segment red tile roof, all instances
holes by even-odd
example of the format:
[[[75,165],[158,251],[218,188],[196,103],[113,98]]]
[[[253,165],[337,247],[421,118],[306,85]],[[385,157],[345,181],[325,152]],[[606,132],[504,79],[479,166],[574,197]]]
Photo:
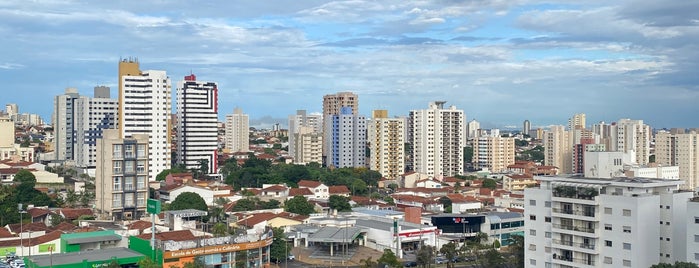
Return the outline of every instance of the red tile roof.
[[[128,225],[128,229],[131,230],[139,230],[141,231],[145,229],[151,228],[152,226],[151,222],[150,222],[139,220],[140,221],[136,221]]]
[[[318,181],[306,180],[301,180],[298,182],[298,186],[300,187],[311,188],[315,188],[321,185],[322,183]]]
[[[44,222],[34,222],[32,223],[28,223],[22,224],[18,223],[14,224],[9,224],[8,226],[11,232],[17,234],[21,232],[28,232],[49,231],[49,229]]]
[[[59,210],[55,213],[62,214],[65,219],[68,220],[73,220],[77,219],[81,216],[94,216],[94,214],[92,210],[88,208],[78,208],[76,209],[64,208]]]
[[[288,188],[282,185],[275,185],[265,188],[263,188],[262,191],[277,192],[284,191],[288,189]]]
[[[196,239],[197,237],[193,235],[190,230],[181,230],[179,231],[175,231],[156,233],[155,236],[156,240],[167,241],[171,240],[174,241],[187,241]],[[146,234],[142,234],[137,237],[144,239],[150,240],[152,234],[148,233]]]
[[[67,222],[61,222],[61,223],[55,226],[49,227],[53,230],[67,231],[71,231],[77,228],[77,226]]]
[[[331,194],[349,194],[350,192],[350,191],[347,186],[343,185],[338,185],[334,186],[329,186],[328,188],[328,192]]]
[[[33,218],[44,216],[49,214],[50,212],[50,210],[41,208],[32,208],[28,210],[27,209],[28,214]]]
[[[9,231],[5,228],[0,228],[0,238],[5,238],[14,237],[14,235]]]
[[[261,213],[257,213],[252,215],[252,216],[242,219],[237,222],[240,225],[248,227],[252,227],[255,225],[265,221],[270,220],[277,217],[277,215],[273,213],[269,212],[265,212]]]
[[[298,195],[307,196],[314,195],[314,193],[308,188],[290,188],[289,191],[289,196],[300,196]]]

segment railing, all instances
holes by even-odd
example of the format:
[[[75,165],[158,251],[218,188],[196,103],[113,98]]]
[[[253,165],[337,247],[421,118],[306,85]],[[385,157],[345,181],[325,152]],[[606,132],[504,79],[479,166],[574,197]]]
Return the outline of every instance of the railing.
[[[593,250],[595,249],[595,245],[594,244],[584,243],[577,243],[570,241],[561,240],[553,239],[553,243],[555,244],[573,247],[577,247],[580,248]]]
[[[553,208],[552,211],[556,213],[568,214],[573,215],[583,216],[590,217],[595,217],[595,211],[576,210],[568,209]]]
[[[565,225],[557,224],[553,224],[554,229],[555,228],[569,230],[582,232],[591,233],[595,233],[595,229],[582,227],[581,226]]]
[[[595,261],[590,259],[591,260],[579,258],[566,257],[562,256],[556,256],[555,259],[564,261],[569,262],[593,266],[595,265]]]

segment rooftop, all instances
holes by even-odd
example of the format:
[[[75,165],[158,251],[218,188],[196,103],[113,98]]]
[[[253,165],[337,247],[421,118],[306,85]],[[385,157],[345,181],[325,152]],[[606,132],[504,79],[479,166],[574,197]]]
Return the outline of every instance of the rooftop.
[[[363,228],[355,227],[337,228],[339,227],[322,227],[316,232],[310,235],[308,239],[309,242],[329,242],[342,243],[351,241],[357,237],[362,232]]]
[[[113,258],[134,258],[143,257],[144,255],[127,248],[110,248],[108,249],[104,249],[91,251],[46,255],[36,255],[26,258],[38,266],[45,267],[56,265],[57,266],[75,263],[83,260],[87,260],[87,262],[103,261],[107,261]]]

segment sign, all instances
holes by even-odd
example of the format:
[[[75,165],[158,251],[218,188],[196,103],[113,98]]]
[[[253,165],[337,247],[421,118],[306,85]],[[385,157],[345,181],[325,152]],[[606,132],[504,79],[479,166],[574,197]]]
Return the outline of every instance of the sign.
[[[220,253],[241,251],[245,250],[261,248],[261,247],[268,246],[272,244],[273,240],[271,237],[270,239],[253,242],[236,244],[219,245],[190,249],[174,251],[167,251],[163,253],[163,259],[177,258],[184,257],[195,256],[208,255]]]
[[[53,244],[43,244],[39,245],[39,251],[40,253],[51,252],[55,251],[56,245],[52,243]]]
[[[147,202],[147,212],[151,214],[157,214],[161,212],[161,202],[160,200],[152,199],[148,199]]]

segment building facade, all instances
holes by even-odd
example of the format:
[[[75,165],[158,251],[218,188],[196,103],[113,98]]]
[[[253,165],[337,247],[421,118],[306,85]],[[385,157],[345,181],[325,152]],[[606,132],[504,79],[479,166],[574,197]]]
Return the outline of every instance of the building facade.
[[[498,129],[494,129],[489,133],[484,133],[485,135],[478,136],[474,141],[473,156],[474,168],[486,169],[494,173],[502,173],[508,170],[508,165],[515,164],[515,144],[514,137],[501,137]]]
[[[75,142],[74,150],[75,160],[77,167],[95,168],[96,164],[96,141],[101,138],[102,134],[105,129],[114,129],[118,128],[117,122],[118,110],[118,100],[110,98],[110,87],[99,86],[94,88],[94,94],[92,98],[85,96],[81,96],[74,101],[74,108]]]
[[[110,220],[119,220],[138,219],[145,214],[149,190],[148,183],[149,139],[147,134],[134,134],[127,138],[121,138],[118,130],[106,129],[103,133],[103,137],[97,141],[97,164],[95,182],[95,193],[97,213],[101,219]]]
[[[349,107],[353,115],[357,115],[359,108],[358,96],[351,92],[337,92],[339,93],[324,95],[323,98],[323,111],[322,115],[323,121],[323,153],[322,151],[323,159],[323,164],[327,166],[331,164],[332,158],[332,129],[333,115],[339,115],[343,107]]]
[[[231,152],[249,152],[249,116],[243,113],[242,109],[238,108],[235,108],[233,114],[226,115],[226,148]]]
[[[445,101],[430,102],[428,109],[420,110],[411,110],[409,118],[409,129],[410,128],[408,140],[413,145],[413,155],[414,171],[432,176],[447,176],[462,175],[464,170],[463,159],[463,148],[466,143],[464,122],[465,118],[463,110],[458,110],[454,105],[448,108],[444,108]]]
[[[562,126],[551,126],[549,130],[544,132],[544,136],[543,140],[544,146],[544,165],[559,167],[559,174],[567,174],[572,173],[573,146],[572,141],[572,132],[568,131]]]
[[[650,126],[643,123],[643,120],[620,119],[620,120],[611,126],[611,138],[610,136],[611,151],[632,152],[635,157],[634,162],[640,165],[646,165],[649,163],[650,151],[650,145],[652,132]]]
[[[289,132],[289,155],[293,157],[295,163],[302,164],[313,162],[322,163],[322,114],[309,114],[304,110],[297,110],[296,114],[288,116]],[[321,150],[316,152],[316,146]],[[316,142],[320,142],[320,145],[316,145]]]
[[[337,168],[350,167],[366,167],[366,137],[367,133],[366,124],[366,117],[359,115],[355,115],[351,107],[343,107],[339,114],[331,116],[332,121],[330,130],[332,145],[330,153],[331,159],[330,165]]]
[[[218,120],[218,88],[216,82],[196,81],[196,75],[192,74],[184,77],[183,81],[178,82],[177,91],[177,163],[182,164],[188,169],[200,169],[201,165],[205,163],[207,164],[208,173],[217,173],[218,167],[218,130],[217,126]]]
[[[377,171],[382,174],[385,178],[392,179],[398,179],[405,171],[405,135],[404,137],[405,121],[403,118],[389,118],[387,110],[375,110],[372,115],[372,119],[368,126],[368,141],[370,153],[369,164],[370,169]]]
[[[74,150],[75,130],[76,132],[74,117],[75,101],[79,96],[78,90],[75,88],[67,88],[63,95],[54,96],[54,108],[52,116],[52,120],[54,129],[54,156],[56,161],[71,160],[75,160]]]
[[[171,113],[171,82],[165,71],[156,70],[140,71],[138,62],[134,60],[122,60],[119,64],[119,126],[122,138],[129,138],[137,134],[147,134],[149,138],[149,158],[148,163],[149,179],[154,181],[158,173],[171,167],[171,123],[170,119]]]
[[[694,189],[699,187],[699,130],[694,129],[687,131],[678,129],[674,129],[669,131],[659,131],[655,137],[655,151],[656,163],[668,166],[679,166],[679,175],[681,179],[685,181],[685,189]]]
[[[694,193],[687,191],[678,191],[681,181],[637,178],[598,179],[575,177],[537,177],[541,182],[540,188],[525,188],[525,262],[528,267],[647,267],[659,263],[671,263],[687,260],[687,203]]]

